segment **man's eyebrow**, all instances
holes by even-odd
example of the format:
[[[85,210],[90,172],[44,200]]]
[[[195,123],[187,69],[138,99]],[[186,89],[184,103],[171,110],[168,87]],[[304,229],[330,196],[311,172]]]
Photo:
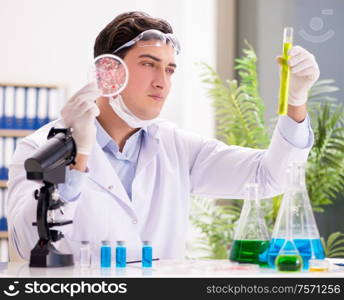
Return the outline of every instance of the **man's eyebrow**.
[[[152,55],[148,54],[143,54],[139,55],[139,58],[149,58],[155,61],[160,62],[161,62],[161,59]],[[174,63],[169,63],[168,66],[171,66],[175,68],[178,66]]]

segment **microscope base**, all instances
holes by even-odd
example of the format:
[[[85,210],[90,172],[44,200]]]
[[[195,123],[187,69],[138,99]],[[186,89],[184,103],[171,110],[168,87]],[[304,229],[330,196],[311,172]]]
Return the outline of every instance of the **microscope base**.
[[[57,267],[74,266],[74,261],[72,254],[64,254],[59,251],[49,242],[43,245],[40,240],[36,245],[31,251],[29,267],[39,267],[43,268],[48,267]]]

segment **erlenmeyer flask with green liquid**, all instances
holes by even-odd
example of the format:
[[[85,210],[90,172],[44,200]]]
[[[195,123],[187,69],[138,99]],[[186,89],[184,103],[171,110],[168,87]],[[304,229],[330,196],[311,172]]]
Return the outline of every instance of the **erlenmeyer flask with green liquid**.
[[[268,260],[270,267],[275,267],[276,258],[280,253],[283,246],[288,245],[292,248],[296,247],[303,260],[303,270],[309,270],[310,263],[320,263],[324,260],[325,256],[324,250],[321,242],[319,233],[313,213],[309,197],[307,191],[305,177],[305,162],[294,162],[288,167],[289,175],[289,180],[288,187],[281,204],[273,231],[268,254]],[[292,240],[292,242],[286,243],[286,239]],[[290,232],[288,238],[288,227]]]
[[[254,183],[250,183],[245,186],[247,195],[242,209],[238,224],[235,231],[234,240],[231,248],[229,260],[237,262],[257,264],[263,267],[267,266],[267,252],[269,245],[269,233],[261,210],[259,198],[258,184]]]
[[[277,269],[282,272],[294,272],[301,271],[303,264],[303,260],[294,242],[292,235],[292,231],[291,229],[293,226],[292,222],[293,222],[291,211],[292,208],[291,205],[290,197],[286,197],[284,201],[285,201],[286,212],[285,216],[286,220],[286,238],[275,260],[275,264]]]

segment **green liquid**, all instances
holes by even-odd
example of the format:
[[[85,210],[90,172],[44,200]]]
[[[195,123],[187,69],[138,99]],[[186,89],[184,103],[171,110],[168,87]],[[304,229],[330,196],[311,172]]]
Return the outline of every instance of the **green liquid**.
[[[288,52],[292,47],[292,43],[284,43],[283,46],[282,64],[281,71],[280,87],[279,100],[279,106],[278,113],[281,115],[286,115],[288,110],[288,102],[289,80],[290,75],[289,77],[290,70],[289,72],[288,58],[289,60]]]
[[[299,255],[278,255],[276,258],[275,264],[278,270],[284,272],[296,272],[301,270],[302,268],[302,257]]]
[[[269,241],[265,240],[235,240],[232,246],[230,254],[230,260],[235,261],[241,263],[245,263],[258,264],[262,267],[267,266],[267,252],[269,245]]]

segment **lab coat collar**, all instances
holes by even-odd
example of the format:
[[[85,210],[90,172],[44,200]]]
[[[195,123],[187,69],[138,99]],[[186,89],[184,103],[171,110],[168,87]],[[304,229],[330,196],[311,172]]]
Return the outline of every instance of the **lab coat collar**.
[[[96,135],[96,139],[101,148],[104,148],[109,142],[113,141],[117,144],[106,131],[102,126],[96,118],[95,123],[95,125],[97,130]],[[147,132],[147,128],[146,127],[142,127],[139,131],[142,131],[140,130]]]
[[[150,125],[149,125],[146,130],[146,132],[154,138],[157,139],[159,139],[159,134],[158,136],[159,130],[159,128],[158,123],[154,123]]]
[[[127,193],[119,178],[100,145],[96,143],[93,148],[90,156],[88,165],[90,174],[89,173],[89,178],[94,181],[108,192],[112,194],[131,211],[131,213],[135,214],[132,202],[129,198]],[[153,124],[148,126],[147,133],[144,132],[135,176],[134,181],[148,165],[159,151],[159,125]]]
[[[107,148],[117,159],[130,161],[136,163],[139,151],[136,147],[140,148],[141,139],[144,132],[148,132],[146,128],[141,128],[127,139],[123,148],[121,152],[119,151],[119,147],[116,141],[107,133],[97,119],[95,123],[97,129],[96,138],[97,142],[102,149],[106,152]]]
[[[147,135],[145,132],[144,137],[142,140],[141,148],[138,160],[138,165],[137,163],[135,178],[140,175],[141,171],[150,163],[159,151],[160,140],[159,133],[159,128],[157,124],[153,124],[149,126],[148,125]]]

